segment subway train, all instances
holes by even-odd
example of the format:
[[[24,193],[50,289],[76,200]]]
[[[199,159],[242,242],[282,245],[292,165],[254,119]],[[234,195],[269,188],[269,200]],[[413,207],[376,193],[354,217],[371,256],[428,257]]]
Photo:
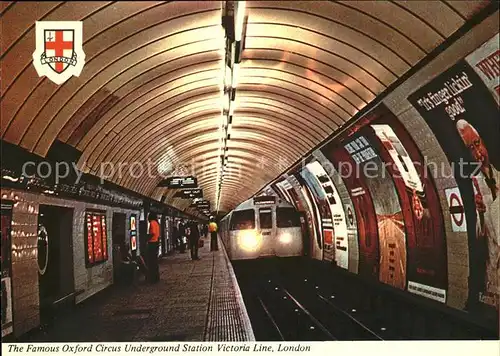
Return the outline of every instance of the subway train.
[[[225,246],[230,260],[252,259],[270,257],[284,257],[301,256],[303,252],[303,243],[300,216],[293,205],[274,196],[260,196],[247,200],[238,206],[221,220],[220,227],[220,235]]]

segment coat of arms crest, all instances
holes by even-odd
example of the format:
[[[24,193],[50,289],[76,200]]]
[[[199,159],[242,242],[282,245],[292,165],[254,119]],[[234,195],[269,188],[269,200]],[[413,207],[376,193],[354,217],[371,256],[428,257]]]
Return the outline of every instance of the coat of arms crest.
[[[61,84],[68,80],[71,76],[79,76],[83,68],[85,61],[85,54],[82,47],[83,27],[81,21],[36,21],[36,49],[33,55],[33,64],[39,76],[45,76],[56,84]]]

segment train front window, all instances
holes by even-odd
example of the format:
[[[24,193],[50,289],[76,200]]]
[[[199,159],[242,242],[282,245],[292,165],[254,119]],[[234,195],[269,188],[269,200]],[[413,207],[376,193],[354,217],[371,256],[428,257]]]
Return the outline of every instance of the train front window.
[[[255,213],[253,209],[248,210],[244,210],[234,211],[231,218],[230,227],[230,231],[238,230],[255,229]]]
[[[277,211],[277,228],[299,227],[301,226],[300,220],[300,216],[297,211],[293,208],[279,208],[278,206]]]
[[[263,229],[272,229],[272,210],[268,208],[264,208],[259,210],[260,228]]]

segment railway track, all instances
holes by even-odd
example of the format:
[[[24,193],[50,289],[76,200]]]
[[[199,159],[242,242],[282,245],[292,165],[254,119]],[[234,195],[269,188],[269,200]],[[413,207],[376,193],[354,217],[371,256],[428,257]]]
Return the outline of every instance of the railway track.
[[[328,269],[316,267],[299,259],[286,260],[259,260],[234,263],[236,272],[257,340],[268,341],[307,341],[334,340],[350,341],[365,340],[431,340],[498,339],[498,337],[457,318],[424,306],[414,304],[406,299],[368,287],[345,276],[335,274],[333,279]]]
[[[253,299],[254,310],[259,309],[257,313],[262,316],[257,323],[254,323],[254,331],[258,339],[273,341],[304,341],[347,340],[382,340],[382,338],[353,316],[343,310],[336,304],[314,290],[305,289],[301,290],[295,286],[282,275],[272,273],[277,271],[269,270],[258,278],[254,273],[250,283],[251,287],[246,284],[247,289],[256,292],[250,297],[247,292],[247,298]]]

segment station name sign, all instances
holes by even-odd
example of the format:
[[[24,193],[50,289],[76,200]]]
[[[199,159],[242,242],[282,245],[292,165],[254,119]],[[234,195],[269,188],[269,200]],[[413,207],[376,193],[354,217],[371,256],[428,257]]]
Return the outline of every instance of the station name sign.
[[[203,191],[201,188],[198,188],[194,189],[184,189],[181,191],[177,192],[174,196],[175,197],[184,199],[188,199],[199,198],[203,197]]]
[[[174,176],[176,177],[169,177],[161,181],[158,185],[158,187],[165,187],[170,189],[191,188],[196,188],[198,187],[197,178],[190,176],[182,177],[178,176]]]
[[[210,205],[210,201],[206,200],[196,200],[198,201],[193,201],[193,203],[189,206],[192,207],[200,209],[210,209],[211,203]]]

